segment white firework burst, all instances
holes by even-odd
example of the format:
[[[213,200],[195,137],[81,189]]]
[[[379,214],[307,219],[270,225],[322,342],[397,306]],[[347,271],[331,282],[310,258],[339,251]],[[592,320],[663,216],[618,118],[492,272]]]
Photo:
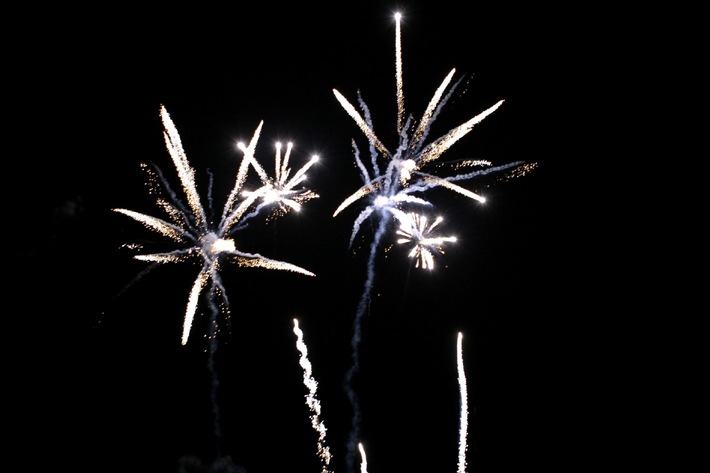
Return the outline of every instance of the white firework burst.
[[[384,219],[392,216],[398,220],[401,215],[392,209],[402,209],[405,205],[432,206],[430,202],[412,194],[420,194],[434,187],[443,187],[480,202],[484,202],[486,198],[455,183],[484,175],[521,167],[529,169],[530,165],[521,161],[495,166],[484,160],[465,160],[463,164],[483,168],[464,173],[442,177],[423,171],[425,166],[437,160],[455,143],[470,132],[475,126],[504,104],[502,100],[435,140],[427,141],[431,126],[462,80],[461,78],[452,85],[455,69],[450,71],[434,94],[421,118],[417,124],[411,115],[404,120],[405,113],[402,74],[400,14],[396,14],[396,74],[398,115],[397,120],[397,129],[399,140],[394,152],[387,148],[375,133],[369,108],[358,91],[359,112],[337,89],[333,89],[336,98],[367,138],[371,157],[369,170],[361,158],[359,149],[353,139],[352,143],[355,159],[364,185],[344,200],[335,211],[333,217],[357,201],[368,196],[368,203],[355,220],[350,240],[351,245],[361,225],[370,215],[375,214]]]
[[[430,269],[434,269],[434,254],[439,255],[444,253],[443,244],[447,242],[456,242],[456,237],[450,236],[437,236],[433,234],[434,229],[440,225],[444,218],[439,216],[433,222],[429,223],[427,217],[416,213],[408,213],[405,218],[400,220],[400,226],[396,233],[402,237],[397,240],[397,244],[411,244],[412,247],[408,255],[411,258],[415,258],[417,268]]]
[[[181,342],[184,346],[188,340],[200,297],[207,290],[210,297],[221,297],[221,305],[210,299],[211,307],[221,306],[228,313],[229,305],[219,271],[222,263],[233,263],[239,266],[291,271],[309,276],[316,276],[312,272],[293,264],[268,258],[256,253],[249,253],[238,249],[234,235],[244,224],[245,220],[254,216],[262,210],[276,205],[296,209],[300,209],[300,204],[318,196],[310,191],[295,188],[305,179],[305,171],[316,161],[316,156],[289,181],[288,155],[291,147],[282,162],[277,146],[276,179],[269,178],[253,156],[264,122],[259,123],[248,145],[240,144],[239,148],[243,153],[243,158],[238,169],[234,186],[226,201],[219,221],[215,224],[209,219],[201,201],[195,181],[195,172],[188,161],[177,130],[165,107],[161,105],[160,111],[166,145],[176,169],[186,201],[181,200],[172,189],[158,168],[155,172],[149,171],[149,183],[157,193],[162,189],[157,186],[159,181],[168,198],[158,197],[155,203],[168,215],[165,219],[121,208],[114,208],[113,211],[126,215],[154,231],[183,246],[173,251],[134,255],[135,259],[159,264],[184,262],[197,259],[202,265],[190,291],[184,320]],[[257,170],[263,185],[255,191],[242,192],[250,166]]]
[[[300,211],[303,204],[312,199],[317,198],[318,194],[307,188],[297,187],[307,178],[306,171],[319,160],[318,155],[313,155],[310,160],[289,179],[292,170],[289,166],[290,155],[293,147],[293,142],[288,142],[283,157],[281,153],[282,144],[277,141],[275,156],[275,174],[273,178],[269,177],[262,166],[255,159],[251,162],[260,179],[263,186],[256,191],[242,191],[243,195],[248,198],[255,192],[260,194],[261,202],[251,214],[257,215],[266,207],[271,207],[274,216],[280,216],[291,210]],[[246,153],[248,149],[242,142],[237,146]]]

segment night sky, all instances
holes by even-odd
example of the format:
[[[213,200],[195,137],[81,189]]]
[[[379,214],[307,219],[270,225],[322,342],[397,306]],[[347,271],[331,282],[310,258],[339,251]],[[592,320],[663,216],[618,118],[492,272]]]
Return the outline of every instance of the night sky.
[[[6,346],[12,347],[7,368],[17,420],[9,425],[25,463],[88,472],[177,472],[179,460],[192,455],[207,465],[221,455],[250,473],[321,471],[292,322],[298,317],[316,380],[335,471],[343,473],[351,410],[342,387],[350,363],[352,324],[365,277],[371,227],[365,223],[351,250],[347,245],[360,202],[333,218],[336,207],[361,185],[351,148],[351,139],[367,154],[366,138],[333,96],[334,87],[355,104],[358,89],[372,112],[376,134],[392,149],[396,140],[394,4],[363,5],[345,5],[329,10],[309,5],[160,12],[121,10],[93,13],[83,22],[66,10],[56,13],[71,19],[54,23],[49,11],[41,45],[22,62],[38,79],[16,116],[25,126],[4,179],[21,190],[4,189],[7,221],[2,254],[7,277]],[[457,470],[459,399],[456,366],[456,336],[462,331],[469,400],[468,471],[484,473],[530,468],[566,472],[590,460],[577,450],[588,444],[589,399],[579,378],[585,362],[577,358],[585,332],[575,313],[585,301],[573,301],[569,223],[570,151],[560,143],[570,115],[557,112],[569,98],[559,96],[568,73],[558,51],[562,29],[541,13],[535,25],[523,21],[530,11],[488,11],[471,4],[464,13],[441,2],[401,2],[405,109],[417,119],[450,69],[468,78],[434,124],[431,136],[436,138],[504,98],[504,104],[444,154],[440,160],[485,159],[496,165],[522,160],[539,166],[519,179],[468,181],[463,186],[486,195],[485,205],[441,188],[427,195],[446,219],[441,232],[458,236],[431,272],[416,269],[402,248],[380,253],[376,264],[375,297],[362,325],[361,364],[356,380],[363,416],[361,425],[370,473]],[[207,339],[208,308],[201,303],[188,345],[179,344],[186,301],[199,266],[187,264],[165,265],[132,282],[149,264],[134,260],[123,244],[165,242],[164,238],[110,209],[120,207],[159,216],[139,165],[155,163],[179,191],[179,182],[162,137],[161,104],[168,108],[205,197],[209,171],[214,175],[214,199],[218,210],[231,189],[241,155],[234,143],[249,140],[261,119],[265,122],[255,157],[272,173],[275,141],[293,141],[292,167],[297,170],[314,152],[322,158],[309,172],[307,186],[320,195],[302,210],[269,222],[259,218],[237,238],[245,250],[296,264],[317,273],[315,279],[289,272],[223,266],[222,275],[231,305],[231,319],[222,323],[215,363],[221,437],[215,440]]]

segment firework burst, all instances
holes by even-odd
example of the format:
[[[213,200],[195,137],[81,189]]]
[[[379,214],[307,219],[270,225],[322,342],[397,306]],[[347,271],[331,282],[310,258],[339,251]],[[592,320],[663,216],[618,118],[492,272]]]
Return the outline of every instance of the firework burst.
[[[288,145],[286,155],[282,158],[277,144],[275,178],[270,178],[256,160],[254,155],[264,122],[259,123],[248,145],[240,143],[238,147],[244,154],[237,172],[234,186],[226,201],[219,221],[215,224],[208,218],[195,182],[195,171],[188,162],[179,134],[165,107],[161,106],[160,113],[163,125],[166,145],[178,175],[184,195],[184,201],[173,191],[159,168],[152,170],[145,166],[152,192],[157,194],[156,205],[167,215],[165,219],[121,208],[113,208],[114,211],[130,217],[181,246],[174,251],[134,255],[135,259],[156,264],[176,263],[199,261],[201,268],[190,290],[184,320],[181,342],[184,346],[189,339],[193,322],[201,295],[205,293],[209,295],[209,305],[214,309],[219,307],[229,314],[229,303],[220,274],[221,265],[231,263],[241,267],[257,267],[269,269],[290,271],[309,276],[316,276],[312,272],[293,264],[268,258],[256,253],[250,253],[240,250],[234,237],[235,233],[244,228],[249,219],[263,212],[294,210],[299,210],[302,203],[318,196],[313,191],[298,188],[305,178],[305,172],[318,158],[313,158],[289,180],[290,170],[288,163],[292,144]],[[247,174],[250,168],[256,169],[263,185],[254,191],[244,191]],[[216,337],[216,327],[213,322],[210,337]]]
[[[400,219],[400,227],[396,233],[402,237],[396,241],[399,244],[411,244],[412,248],[408,254],[409,258],[415,258],[417,268],[430,269],[434,269],[434,255],[439,255],[444,253],[443,244],[446,242],[455,242],[457,237],[449,236],[445,237],[433,235],[434,229],[443,221],[443,217],[437,217],[433,222],[428,223],[427,217],[414,213],[408,213],[406,219]]]

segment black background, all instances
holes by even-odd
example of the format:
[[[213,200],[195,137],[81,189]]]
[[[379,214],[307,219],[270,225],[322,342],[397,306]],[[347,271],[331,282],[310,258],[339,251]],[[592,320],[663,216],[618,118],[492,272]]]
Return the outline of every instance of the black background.
[[[14,116],[22,132],[9,137],[16,145],[5,175],[6,229],[3,257],[8,277],[6,345],[14,422],[7,424],[18,446],[16,454],[31,464],[63,465],[75,471],[178,471],[178,459],[192,454],[207,465],[221,454],[250,472],[319,471],[315,433],[311,428],[292,320],[298,318],[308,346],[335,471],[343,471],[351,412],[341,384],[349,365],[352,324],[363,283],[370,234],[366,225],[351,251],[347,245],[357,207],[332,216],[339,203],[361,185],[351,150],[353,137],[364,151],[364,136],[332,95],[335,87],[354,103],[358,88],[372,111],[376,132],[386,145],[395,143],[394,10],[402,11],[405,108],[417,119],[451,67],[470,79],[437,120],[432,136],[439,136],[504,98],[504,105],[444,154],[443,159],[480,158],[499,164],[522,160],[539,164],[528,176],[484,187],[485,206],[446,191],[430,195],[447,219],[442,231],[458,237],[431,273],[414,269],[405,252],[395,249],[377,259],[374,303],[364,321],[358,389],[363,410],[362,431],[370,471],[455,471],[457,459],[459,410],[455,337],[462,331],[469,400],[469,472],[511,471],[523,467],[565,472],[597,461],[606,447],[594,419],[599,388],[587,349],[595,321],[588,299],[578,294],[584,250],[576,247],[575,150],[568,145],[571,103],[577,97],[575,55],[582,53],[572,24],[553,21],[546,11],[504,6],[488,10],[473,4],[462,11],[454,2],[346,5],[328,8],[312,5],[213,8],[188,6],[150,12],[118,6],[100,11],[47,11],[28,31],[37,36],[29,53],[11,52],[12,103],[20,104]],[[217,208],[231,188],[241,154],[233,147],[238,140],[248,141],[260,120],[265,120],[256,158],[271,172],[274,141],[294,141],[293,169],[317,152],[322,160],[309,171],[308,186],[321,196],[296,213],[248,229],[238,242],[247,250],[306,267],[318,276],[224,266],[222,273],[232,307],[230,322],[222,326],[216,358],[221,440],[214,439],[204,304],[200,307],[190,343],[179,345],[186,300],[198,268],[190,265],[164,265],[127,287],[146,266],[120,245],[161,239],[111,208],[122,207],[158,216],[139,164],[154,162],[179,186],[162,135],[159,105],[167,106],[204,195],[208,170],[214,173]]]

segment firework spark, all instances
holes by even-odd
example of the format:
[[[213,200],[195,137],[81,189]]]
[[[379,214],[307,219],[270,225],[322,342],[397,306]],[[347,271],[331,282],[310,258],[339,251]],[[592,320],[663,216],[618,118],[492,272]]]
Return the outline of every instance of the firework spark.
[[[220,306],[229,314],[229,304],[219,271],[223,262],[230,262],[242,267],[259,267],[269,269],[290,271],[310,276],[316,276],[312,272],[293,264],[268,258],[256,253],[249,253],[239,250],[233,235],[244,226],[245,221],[268,206],[277,205],[298,209],[301,203],[316,196],[311,192],[294,188],[304,180],[306,170],[315,161],[315,157],[289,181],[288,157],[291,144],[282,162],[278,149],[276,157],[276,179],[269,179],[254,157],[255,150],[264,122],[259,123],[249,144],[239,146],[243,153],[243,158],[238,169],[234,186],[226,202],[219,222],[215,225],[208,218],[200,197],[195,180],[195,172],[188,161],[177,130],[165,107],[161,106],[160,111],[167,148],[174,164],[186,199],[186,204],[172,190],[160,170],[151,171],[144,166],[150,177],[149,182],[154,192],[160,192],[159,181],[168,198],[159,196],[156,203],[167,215],[168,220],[121,208],[112,210],[132,218],[152,230],[184,246],[169,252],[134,255],[135,259],[157,264],[178,263],[196,259],[201,262],[201,268],[190,290],[184,320],[181,342],[184,346],[188,341],[200,296],[207,291],[211,308]],[[262,181],[263,186],[252,192],[242,192],[250,166],[256,170]],[[211,338],[216,336],[216,328],[213,323]],[[213,298],[220,299],[221,304],[215,304]]]

